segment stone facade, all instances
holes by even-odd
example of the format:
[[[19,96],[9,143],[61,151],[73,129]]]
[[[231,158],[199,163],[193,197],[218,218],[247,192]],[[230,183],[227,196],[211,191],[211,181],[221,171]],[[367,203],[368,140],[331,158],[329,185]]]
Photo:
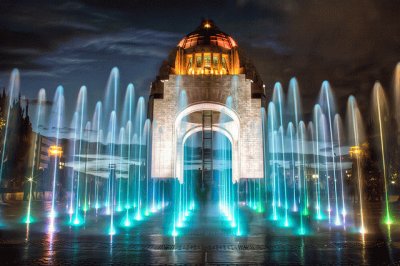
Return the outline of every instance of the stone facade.
[[[263,159],[262,121],[261,112],[262,99],[252,96],[252,82],[243,74],[238,75],[169,75],[169,78],[161,81],[162,97],[150,99],[150,115],[153,121],[152,144],[152,178],[163,178],[180,177],[180,172],[183,164],[180,157],[185,134],[195,127],[196,123],[185,123],[184,132],[179,132],[178,128],[182,129],[180,118],[180,113],[190,114],[191,110],[210,109],[228,114],[234,122],[221,126],[221,130],[232,137],[232,164],[233,178],[236,182],[239,178],[263,178],[264,174]]]

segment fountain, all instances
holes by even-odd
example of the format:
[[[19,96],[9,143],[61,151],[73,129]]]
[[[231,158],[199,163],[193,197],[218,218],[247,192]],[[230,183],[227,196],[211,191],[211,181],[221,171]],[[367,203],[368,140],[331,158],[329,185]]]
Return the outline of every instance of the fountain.
[[[395,69],[394,86],[395,101],[392,109],[379,82],[373,86],[371,114],[375,136],[371,141],[366,134],[363,123],[367,118],[361,112],[354,96],[348,97],[345,126],[336,107],[333,90],[327,80],[322,83],[319,98],[310,113],[303,113],[298,82],[294,78],[290,80],[286,101],[283,87],[279,82],[274,85],[272,98],[261,110],[265,176],[261,179],[245,178],[238,180],[233,179],[233,144],[229,134],[224,134],[232,119],[224,113],[213,112],[218,118],[214,124],[219,126],[212,132],[214,140],[212,146],[214,185],[211,195],[212,201],[216,201],[221,215],[236,236],[248,233],[242,217],[244,209],[266,216],[271,224],[304,235],[313,233],[316,224],[330,230],[345,230],[350,227],[363,234],[368,233],[364,192],[365,180],[364,166],[368,151],[366,143],[370,142],[379,155],[382,174],[384,202],[384,223],[389,225],[395,222],[390,200],[392,179],[389,175],[390,148],[388,142],[392,133],[388,128],[390,119],[394,119],[400,128],[398,97],[400,93],[400,63]],[[59,230],[61,219],[67,219],[70,225],[78,228],[84,224],[93,223],[93,218],[107,220],[107,231],[109,235],[117,234],[121,227],[130,228],[138,225],[168,205],[172,210],[170,233],[176,237],[186,230],[191,215],[198,212],[199,195],[197,190],[200,168],[198,163],[201,131],[188,136],[181,135],[183,159],[182,180],[152,177],[151,168],[152,152],[151,148],[153,131],[164,131],[156,122],[147,119],[146,111],[147,107],[144,97],[136,98],[134,86],[129,83],[121,102],[118,68],[113,68],[108,79],[104,101],[97,101],[90,120],[87,100],[88,88],[82,86],[77,97],[76,106],[70,123],[66,122],[64,92],[63,86],[58,86],[48,114],[46,92],[41,88],[32,114],[34,134],[30,158],[33,166],[38,158],[38,150],[43,136],[49,142],[50,196],[51,202],[48,211],[50,233]],[[19,90],[19,70],[13,70],[10,80],[7,110],[0,177],[4,174],[7,145],[10,137],[8,132],[12,127],[9,117],[10,109]],[[35,222],[37,214],[32,213],[33,183],[36,173],[33,167],[27,173],[30,181],[29,195],[24,222],[29,225]],[[178,83],[176,89],[179,95],[179,111],[188,107],[186,90]],[[177,134],[182,134],[193,128],[192,117],[182,118]],[[233,97],[227,97],[225,107],[233,110],[235,103]],[[65,157],[66,177],[59,173]],[[352,206],[349,193],[354,188],[356,195]],[[66,188],[65,199],[61,200],[60,187]]]

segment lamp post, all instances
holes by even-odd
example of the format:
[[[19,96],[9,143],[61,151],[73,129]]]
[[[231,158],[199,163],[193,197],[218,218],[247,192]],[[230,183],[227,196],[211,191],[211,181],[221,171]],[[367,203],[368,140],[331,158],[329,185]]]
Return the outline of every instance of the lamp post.
[[[53,145],[49,147],[48,152],[49,157],[60,158],[62,156],[63,152],[62,148],[61,146]]]

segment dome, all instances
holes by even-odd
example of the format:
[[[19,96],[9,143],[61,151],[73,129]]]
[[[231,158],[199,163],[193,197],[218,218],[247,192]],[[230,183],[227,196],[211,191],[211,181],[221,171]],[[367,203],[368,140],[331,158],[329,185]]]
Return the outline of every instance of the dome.
[[[250,60],[244,53],[233,38],[219,29],[212,20],[206,19],[201,21],[201,24],[192,32],[183,37],[176,47],[172,50],[167,59],[162,62],[156,82],[152,83],[152,95],[162,95],[162,84],[161,80],[168,80],[170,75],[189,75],[203,77],[211,76],[234,75],[240,75],[244,74],[246,78],[252,80],[252,94],[258,97],[263,94],[263,83],[255,67]]]
[[[231,49],[237,47],[236,42],[227,34],[223,32],[216,26],[212,20],[206,20],[208,19],[202,21],[200,25],[196,30],[192,32],[187,35],[179,42],[178,47],[185,49],[188,49],[197,46],[207,45],[216,46],[226,49]]]

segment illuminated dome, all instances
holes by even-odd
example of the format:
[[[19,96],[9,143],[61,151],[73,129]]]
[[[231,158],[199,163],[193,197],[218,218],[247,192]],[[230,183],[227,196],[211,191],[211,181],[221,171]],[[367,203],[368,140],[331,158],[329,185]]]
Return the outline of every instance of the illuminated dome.
[[[185,49],[188,49],[196,46],[207,45],[218,46],[225,49],[231,49],[237,46],[236,42],[227,34],[219,30],[215,25],[213,21],[209,20],[203,20],[198,28],[194,31],[190,33],[186,36],[179,42],[178,47]]]
[[[156,97],[162,97],[162,85],[160,85],[160,80],[168,80],[170,75],[186,75],[206,77],[208,76],[239,75],[244,74],[246,78],[252,81],[252,95],[259,97],[263,94],[263,83],[256,69],[252,63],[245,55],[233,38],[219,29],[212,20],[206,19],[201,21],[200,25],[192,32],[183,37],[160,67],[160,70],[156,80],[152,85],[152,94]]]

